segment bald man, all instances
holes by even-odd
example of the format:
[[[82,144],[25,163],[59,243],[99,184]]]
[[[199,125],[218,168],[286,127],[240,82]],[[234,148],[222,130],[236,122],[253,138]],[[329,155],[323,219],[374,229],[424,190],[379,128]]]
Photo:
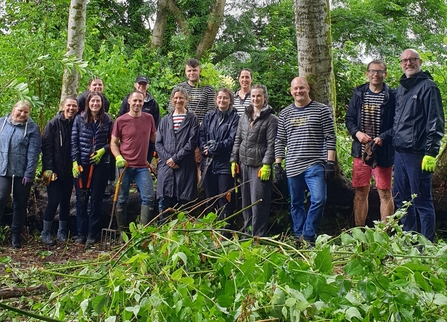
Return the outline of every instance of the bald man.
[[[402,220],[404,231],[420,231],[427,239],[434,241],[435,223],[435,214],[431,190],[431,177],[436,165],[436,157],[439,152],[441,140],[444,134],[444,115],[440,92],[429,73],[421,70],[422,60],[418,52],[413,49],[406,49],[401,55],[400,63],[403,73],[396,95],[396,113],[393,128],[394,132],[393,143],[395,151],[394,178],[393,194],[395,198],[396,207],[400,208],[404,201],[410,201],[413,193],[417,195]],[[419,216],[419,225],[417,224],[416,209]]]
[[[336,151],[336,139],[333,118],[328,106],[310,99],[310,86],[304,77],[298,77],[292,80],[290,90],[294,102],[282,110],[279,115],[277,136],[275,144],[275,159],[274,172],[276,177],[282,176],[281,164],[287,148],[286,167],[286,172],[291,202],[290,209],[297,248],[301,246],[304,240],[311,245],[315,242],[317,232],[323,213],[326,200],[326,179],[331,179],[334,174],[334,166]],[[304,204],[306,185],[310,193],[310,205],[306,215]]]

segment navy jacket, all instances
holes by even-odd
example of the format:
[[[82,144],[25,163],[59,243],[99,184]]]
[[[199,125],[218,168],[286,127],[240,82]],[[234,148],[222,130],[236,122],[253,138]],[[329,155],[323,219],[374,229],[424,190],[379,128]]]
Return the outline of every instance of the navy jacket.
[[[392,145],[393,125],[395,112],[396,96],[396,91],[392,89],[386,84],[384,84],[385,97],[383,103],[380,108],[381,123],[380,126],[380,137],[382,141],[382,147],[377,147],[376,152],[377,160],[377,164],[382,167],[391,167],[394,163],[394,150]],[[360,158],[362,157],[362,144],[360,143],[355,135],[359,131],[361,131],[361,111],[364,97],[369,87],[369,83],[366,83],[355,88],[354,93],[349,104],[345,119],[347,128],[354,141],[352,145],[351,154],[353,157]]]
[[[210,171],[214,174],[231,174],[230,165],[230,158],[233,145],[239,120],[239,116],[236,109],[232,107],[227,111],[223,112],[217,109],[206,114],[201,124],[199,131],[199,148],[202,153],[207,142],[213,140],[217,142],[209,147],[209,152],[211,156],[203,156],[201,167],[202,171],[204,170],[207,158],[212,156],[213,159],[207,171]]]
[[[154,119],[157,128],[160,121],[160,116],[159,105],[158,103],[152,95],[147,91],[146,92],[146,98],[143,104],[142,111],[143,112],[148,113],[152,115]],[[128,103],[129,93],[123,100],[119,110],[118,117],[128,112],[129,112],[130,108]]]
[[[397,152],[402,152],[411,153],[436,157],[440,148],[440,142],[444,134],[444,114],[440,92],[429,73],[422,71],[408,79],[404,74],[400,81],[401,84],[397,90],[396,107],[396,114],[394,124],[394,133],[393,144]]]

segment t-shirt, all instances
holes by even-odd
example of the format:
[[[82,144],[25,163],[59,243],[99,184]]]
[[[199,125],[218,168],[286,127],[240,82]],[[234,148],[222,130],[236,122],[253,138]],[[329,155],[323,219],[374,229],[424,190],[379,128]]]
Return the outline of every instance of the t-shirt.
[[[154,119],[152,115],[147,113],[142,113],[140,117],[133,117],[126,113],[121,116],[115,121],[112,132],[112,135],[120,139],[120,153],[127,162],[129,167],[136,168],[140,168],[147,167],[147,157],[150,139],[150,136],[157,131],[156,130]]]
[[[380,110],[381,106],[384,102],[385,94],[384,90],[378,93],[375,93],[368,89],[365,94],[361,111],[361,127],[362,131],[371,137],[374,138],[379,136],[381,132],[380,131],[381,119]],[[362,148],[363,152],[365,146],[363,143]]]
[[[242,99],[239,95],[239,90],[234,93],[234,105],[233,105],[236,109],[240,117],[241,116],[242,117],[245,113],[245,108],[249,106],[251,103],[251,101],[250,92],[246,93],[245,97],[243,98]]]
[[[186,117],[186,114],[177,114],[172,116],[173,122],[173,126],[174,132],[177,132],[180,127],[181,123],[183,122]]]

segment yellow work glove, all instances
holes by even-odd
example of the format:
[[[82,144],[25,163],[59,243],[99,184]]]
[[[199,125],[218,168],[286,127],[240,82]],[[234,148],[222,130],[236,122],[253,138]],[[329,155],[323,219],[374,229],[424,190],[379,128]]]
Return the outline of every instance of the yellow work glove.
[[[124,168],[126,166],[127,162],[122,156],[123,155],[118,155],[116,158],[116,167],[119,168]]]
[[[72,172],[74,178],[78,178],[83,170],[82,166],[78,165],[77,161],[73,161]]]
[[[90,163],[93,164],[97,165],[99,164],[101,159],[105,152],[105,149],[103,148],[100,149],[94,152],[90,155]]]
[[[230,163],[231,173],[232,177],[234,178],[237,173],[238,175],[239,171],[239,167],[237,163],[233,161],[233,162]]]
[[[422,170],[425,171],[429,172],[433,172],[435,171],[436,163],[436,158],[428,155],[426,155],[423,157],[422,164]]]
[[[258,176],[261,180],[265,181],[270,179],[271,171],[271,166],[266,164],[264,164],[258,172]]]

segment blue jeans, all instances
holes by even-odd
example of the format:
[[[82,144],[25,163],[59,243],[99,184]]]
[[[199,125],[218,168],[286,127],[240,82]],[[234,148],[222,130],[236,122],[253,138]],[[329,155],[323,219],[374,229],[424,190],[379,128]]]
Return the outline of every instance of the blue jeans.
[[[407,153],[395,152],[394,177],[394,183],[393,192],[396,208],[401,208],[404,201],[410,201],[412,193],[417,195],[412,204],[408,209],[407,214],[401,219],[404,231],[417,231],[417,224],[416,209],[419,215],[420,227],[420,232],[428,239],[433,241],[435,228],[435,213],[431,191],[432,187],[431,180],[432,175],[430,172],[422,171],[421,167],[423,155]]]
[[[141,168],[132,168],[128,167],[123,175],[117,205],[119,207],[125,208],[127,205],[129,193],[129,189],[132,179],[134,180],[140,192],[141,199],[142,201],[142,205],[147,206],[153,209],[154,205],[155,195],[153,186],[153,182],[150,171],[147,167]]]
[[[323,213],[326,200],[327,191],[325,177],[325,171],[323,165],[317,164],[312,166],[299,175],[288,178],[288,185],[290,193],[291,203],[291,208],[290,210],[293,223],[293,228],[295,236],[302,236],[305,240],[313,242],[315,241],[316,232],[319,227]],[[306,215],[304,204],[306,184],[310,193],[310,205]]]

